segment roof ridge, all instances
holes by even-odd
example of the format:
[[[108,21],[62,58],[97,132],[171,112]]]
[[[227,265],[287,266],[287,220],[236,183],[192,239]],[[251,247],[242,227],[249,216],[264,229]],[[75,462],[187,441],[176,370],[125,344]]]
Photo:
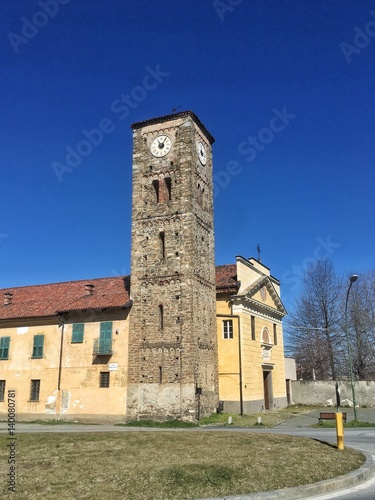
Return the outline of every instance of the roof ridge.
[[[98,277],[100,278],[85,279],[71,280],[54,282],[50,283],[45,283],[30,285],[16,286],[12,287],[0,288],[0,292],[3,291],[24,289],[27,288],[31,288],[55,285],[67,284],[72,283],[80,283],[84,282],[89,283],[97,281],[100,281],[112,279],[123,279],[130,278],[130,275],[120,275],[122,276]]]

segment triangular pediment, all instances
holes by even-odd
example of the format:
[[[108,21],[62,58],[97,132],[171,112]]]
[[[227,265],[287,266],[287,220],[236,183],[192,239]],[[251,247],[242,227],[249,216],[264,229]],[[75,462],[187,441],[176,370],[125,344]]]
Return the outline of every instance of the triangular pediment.
[[[234,298],[237,300],[242,300],[253,303],[257,308],[271,310],[284,317],[287,313],[278,293],[269,276],[262,276]]]

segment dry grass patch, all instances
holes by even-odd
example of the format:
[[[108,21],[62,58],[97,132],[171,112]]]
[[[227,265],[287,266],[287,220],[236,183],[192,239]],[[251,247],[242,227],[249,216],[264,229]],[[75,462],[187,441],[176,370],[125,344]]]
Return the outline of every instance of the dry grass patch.
[[[347,449],[341,452],[331,446],[304,438],[238,432],[186,431],[145,431],[141,432],[23,434],[17,436],[17,494],[6,494],[7,454],[7,435],[0,435],[0,469],[1,473],[0,498],[20,498],[30,500],[43,498],[63,500],[116,498],[136,500],[175,500],[250,493],[306,484],[343,474],[360,466],[365,460],[360,453]]]
[[[214,414],[207,418],[203,418],[200,422],[201,425],[227,425],[228,417],[232,417],[233,425],[239,427],[258,427],[257,420],[261,416],[262,426],[268,428],[272,428],[290,418],[295,416],[307,414],[318,408],[313,406],[303,406],[291,406],[286,408],[270,410],[242,415],[236,414]]]

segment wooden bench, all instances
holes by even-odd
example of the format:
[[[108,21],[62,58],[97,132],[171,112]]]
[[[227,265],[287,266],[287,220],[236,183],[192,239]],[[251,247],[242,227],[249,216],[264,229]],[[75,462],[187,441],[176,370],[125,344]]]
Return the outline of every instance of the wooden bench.
[[[336,419],[335,415],[337,415],[333,412],[320,412],[319,418],[319,423],[324,420],[334,420]],[[346,416],[347,416],[346,412],[342,412],[343,420],[343,422],[346,422]]]

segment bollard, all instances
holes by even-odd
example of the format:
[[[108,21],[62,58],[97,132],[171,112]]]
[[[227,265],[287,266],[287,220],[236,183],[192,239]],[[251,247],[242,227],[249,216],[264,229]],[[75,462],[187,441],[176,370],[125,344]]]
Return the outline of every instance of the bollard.
[[[343,416],[341,412],[337,413],[335,413],[336,420],[336,424],[337,444],[337,449],[342,450],[344,449],[344,433],[343,420]]]

